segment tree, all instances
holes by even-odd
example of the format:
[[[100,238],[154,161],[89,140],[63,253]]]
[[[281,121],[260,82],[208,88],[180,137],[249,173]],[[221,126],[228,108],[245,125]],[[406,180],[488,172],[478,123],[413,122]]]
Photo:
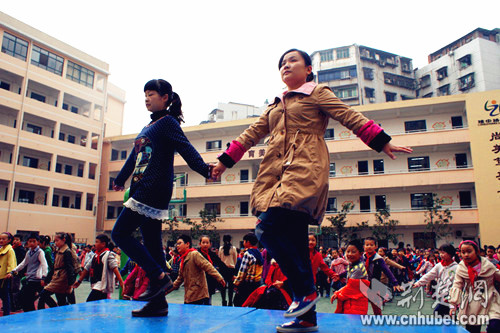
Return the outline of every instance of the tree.
[[[437,197],[437,194],[433,193],[432,198],[428,198],[428,200],[432,200],[432,205],[428,205],[426,208],[424,223],[426,224],[426,228],[431,232],[435,234],[437,239],[440,239],[446,237],[450,234],[451,230],[449,225],[452,219],[451,213],[448,208],[444,209],[442,208],[443,201]]]
[[[219,239],[219,233],[215,230],[217,229],[214,224],[218,222],[223,222],[224,219],[218,218],[215,211],[209,211],[204,209],[199,212],[201,219],[200,221],[191,221],[191,228],[190,230],[192,239],[197,239],[204,235],[209,236],[211,240]]]
[[[348,239],[348,229],[346,226],[347,221],[346,217],[350,210],[354,209],[354,204],[349,202],[342,205],[342,210],[335,215],[331,216],[327,218],[330,222],[332,226],[333,233],[337,239],[337,243],[339,247],[346,243]]]
[[[357,225],[349,228],[348,229],[348,239],[349,241],[360,238],[359,235],[360,234],[364,231],[367,230],[369,231],[373,228],[369,225],[368,221],[364,221],[360,223],[355,224]]]
[[[172,242],[174,243],[176,242],[178,238],[182,233],[179,229],[179,225],[180,221],[175,217],[161,221],[168,226],[166,232],[168,236],[167,240],[170,244]],[[181,221],[186,224],[191,225],[194,223],[188,218],[186,218]]]
[[[396,231],[396,227],[399,223],[399,220],[390,219],[390,210],[388,207],[384,209],[379,209],[375,215],[375,223],[372,229],[373,234],[375,238],[376,238],[378,242],[382,241],[387,240],[387,242],[392,241],[393,245],[397,245],[398,241],[398,235],[394,233]]]

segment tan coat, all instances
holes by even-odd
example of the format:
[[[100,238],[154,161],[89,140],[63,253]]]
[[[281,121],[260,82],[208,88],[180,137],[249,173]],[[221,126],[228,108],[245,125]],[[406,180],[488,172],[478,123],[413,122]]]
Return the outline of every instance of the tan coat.
[[[481,256],[481,269],[472,289],[470,285],[470,281],[467,268],[463,261],[459,263],[455,275],[452,288],[450,290],[450,298],[449,303],[453,305],[458,311],[458,315],[489,315],[489,319],[500,319],[500,295],[494,285],[495,281],[500,282],[500,271],[487,259]]]
[[[50,283],[44,288],[51,292],[65,294],[69,294],[72,290],[71,286],[68,282],[68,271],[74,272],[74,266],[71,251],[66,244],[56,252],[54,262],[54,272]],[[64,252],[68,251],[67,254]]]
[[[221,284],[224,280],[222,276],[217,271],[210,262],[206,259],[197,251],[192,251],[185,256],[183,267],[173,285],[173,289],[178,289],[184,281],[185,296],[183,301],[186,303],[191,303],[209,297],[208,287],[205,275],[205,272],[212,276]]]
[[[338,99],[326,85],[317,85],[310,95],[290,92],[286,95],[283,102],[277,100],[267,108],[260,118],[236,139],[247,150],[258,143],[261,139],[270,134],[266,153],[261,164],[251,195],[252,214],[257,215],[271,207],[281,207],[304,212],[310,215],[315,222],[321,222],[325,213],[328,196],[329,162],[329,154],[324,138],[329,118],[333,118],[355,133],[369,120],[360,113],[354,110]]]

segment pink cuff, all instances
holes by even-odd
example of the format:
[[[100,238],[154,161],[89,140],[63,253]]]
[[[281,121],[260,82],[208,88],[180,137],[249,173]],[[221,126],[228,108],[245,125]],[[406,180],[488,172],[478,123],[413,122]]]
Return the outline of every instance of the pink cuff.
[[[372,120],[370,120],[364,125],[362,127],[358,132],[357,135],[365,144],[369,145],[372,140],[381,132],[384,130],[377,124]]]
[[[246,151],[242,144],[235,140],[233,140],[230,145],[228,149],[224,152],[236,163],[241,159]]]

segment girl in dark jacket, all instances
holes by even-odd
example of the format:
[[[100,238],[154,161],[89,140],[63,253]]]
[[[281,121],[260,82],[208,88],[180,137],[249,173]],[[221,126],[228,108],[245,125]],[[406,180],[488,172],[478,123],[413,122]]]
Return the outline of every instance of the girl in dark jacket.
[[[206,164],[185,136],[180,126],[183,119],[180,99],[167,81],[159,79],[147,82],[144,88],[146,109],[151,112],[151,122],[144,127],[135,140],[133,148],[126,162],[114,182],[114,190],[119,191],[124,189],[125,181],[132,176],[128,201],[124,202],[125,207],[120,214],[112,232],[112,238],[121,249],[135,262],[145,270],[150,281],[148,288],[137,300],[149,301],[144,308],[132,312],[132,316],[164,316],[168,314],[168,307],[163,290],[171,288],[172,282],[166,272],[167,270],[161,236],[162,220],[168,219],[168,208],[172,193],[174,153],[178,152],[187,162],[190,167],[206,178],[210,178],[210,166]],[[131,235],[139,227],[141,231],[144,244],[142,244]]]

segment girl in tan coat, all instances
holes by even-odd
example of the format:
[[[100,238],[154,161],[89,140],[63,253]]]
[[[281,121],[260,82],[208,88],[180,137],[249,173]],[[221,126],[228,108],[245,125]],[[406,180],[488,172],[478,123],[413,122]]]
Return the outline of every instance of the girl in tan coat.
[[[390,138],[377,124],[352,109],[336,97],[328,86],[313,83],[311,60],[308,54],[300,50],[292,49],[284,53],[278,62],[282,79],[288,89],[275,99],[257,121],[241,134],[219,158],[219,162],[213,171],[212,177],[216,178],[239,161],[247,150],[269,134],[267,149],[261,164],[251,195],[251,203],[252,213],[258,217],[256,234],[261,243],[276,260],[284,273],[288,278],[294,293],[294,301],[286,313],[285,317],[299,317],[294,321],[277,327],[277,331],[317,331],[316,316],[313,308],[318,299],[316,293],[311,265],[308,253],[308,223],[322,223],[328,197],[329,155],[324,139],[324,135],[330,118],[337,120],[353,132],[372,148],[378,151],[383,151],[390,157],[395,159],[394,152],[412,152],[409,148],[393,146],[390,142]]]
[[[458,309],[458,318],[465,315],[470,324],[465,327],[470,332],[481,332],[481,324],[477,325],[473,325],[478,315],[486,315],[490,318],[487,327],[487,333],[500,332],[500,295],[495,286],[495,282],[500,282],[500,271],[486,258],[480,257],[478,245],[472,241],[468,240],[462,242],[459,247],[462,256],[462,260],[457,267],[452,288],[450,290],[450,315],[455,315]]]
[[[76,280],[76,274],[73,256],[71,248],[72,246],[72,241],[71,236],[67,233],[57,233],[54,239],[54,242],[58,250],[55,255],[53,274],[49,284],[41,291],[38,305],[38,309],[44,309],[46,303],[49,307],[53,307],[67,305],[67,297],[72,293],[72,286]],[[57,303],[52,299],[51,295],[55,293],[57,301]]]

